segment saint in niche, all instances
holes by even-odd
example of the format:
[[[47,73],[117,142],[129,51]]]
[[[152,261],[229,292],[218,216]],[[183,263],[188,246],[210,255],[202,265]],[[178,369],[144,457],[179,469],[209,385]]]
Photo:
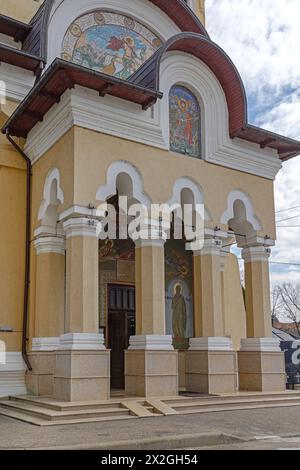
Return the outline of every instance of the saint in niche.
[[[177,284],[175,288],[175,294],[172,301],[172,308],[173,316],[172,320],[173,328],[173,334],[175,338],[185,338],[186,334],[187,320],[187,313],[185,300],[182,294],[182,288],[180,284]]]

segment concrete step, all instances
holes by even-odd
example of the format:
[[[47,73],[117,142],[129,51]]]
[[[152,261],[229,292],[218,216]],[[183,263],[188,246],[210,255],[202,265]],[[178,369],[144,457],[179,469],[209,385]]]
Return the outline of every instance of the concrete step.
[[[195,407],[188,409],[189,408],[184,408],[180,410],[177,409],[177,413],[182,415],[189,414],[197,414],[203,413],[222,412],[228,411],[247,410],[252,410],[274,408],[280,408],[296,406],[300,406],[300,402],[298,405],[288,403],[282,404],[274,404],[267,403],[269,404],[245,404],[225,405],[221,405],[210,407]]]
[[[31,405],[55,411],[65,411],[71,410],[73,411],[86,409],[85,410],[91,409],[94,410],[104,410],[110,405],[121,407],[121,401],[105,401],[101,402],[97,401],[89,402],[71,402],[73,403],[65,402],[59,402],[49,398],[25,397],[10,397],[9,400],[13,402],[22,403],[27,403]]]
[[[265,394],[227,395],[223,396],[195,397],[185,397],[171,398],[163,399],[162,401],[169,406],[173,408],[180,404],[180,406],[184,406],[185,402],[188,405],[194,405],[201,404],[205,405],[214,403],[219,404],[231,402],[238,403],[248,403],[251,401],[263,402],[268,401],[272,402],[280,400],[284,403],[287,401],[300,401],[300,394],[296,393],[276,393],[272,394]]]
[[[129,416],[130,412],[128,409],[119,407],[114,407],[113,404],[109,405],[104,409],[99,410],[95,409],[91,409],[60,411],[55,411],[27,403],[7,401],[0,402],[1,409],[6,409],[17,412],[48,421],[54,421],[69,420],[80,419],[99,418],[112,417]]]
[[[31,415],[16,411],[4,408],[0,404],[0,414],[7,417],[20,421],[38,426],[53,426],[75,424],[79,424],[101,422],[114,421],[118,421],[132,419],[136,419],[136,417],[131,415],[119,416],[111,416],[88,418],[68,419],[64,419],[51,421],[39,418]]]
[[[209,401],[203,401],[199,400],[199,401],[194,400],[189,402],[189,401],[178,402],[173,404],[168,403],[169,407],[170,405],[174,410],[181,409],[191,408],[201,406],[205,407],[233,405],[246,404],[256,405],[263,404],[272,404],[278,406],[282,404],[288,404],[296,406],[296,405],[300,406],[300,398],[287,398],[285,399],[276,398],[272,399],[250,399],[241,401],[241,400],[228,399],[221,401],[215,400],[213,399]]]

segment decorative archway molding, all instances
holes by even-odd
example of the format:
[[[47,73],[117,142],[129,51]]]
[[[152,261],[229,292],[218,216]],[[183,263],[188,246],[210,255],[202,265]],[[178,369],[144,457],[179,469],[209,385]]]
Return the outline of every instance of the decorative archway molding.
[[[99,201],[104,202],[113,196],[117,194],[117,182],[118,176],[123,174],[127,175],[130,179],[132,184],[132,192],[131,197],[148,208],[150,208],[152,202],[150,198],[145,194],[144,189],[144,185],[142,176],[138,169],[130,163],[124,160],[120,160],[115,162],[111,164],[107,171],[106,184],[102,186],[97,190],[96,195],[96,200]]]
[[[234,205],[236,201],[241,201],[244,206],[246,215],[246,222],[250,223],[255,231],[259,231],[263,229],[261,222],[255,214],[253,204],[250,197],[244,192],[240,190],[234,190],[229,193],[227,200],[227,209],[223,214],[220,223],[226,225],[231,220],[235,218]]]
[[[64,195],[63,191],[61,187],[61,180],[60,173],[58,168],[53,168],[48,173],[45,181],[43,195],[43,199],[39,209],[38,220],[43,222],[47,214],[48,208],[53,205],[57,206],[64,203]],[[56,182],[55,194],[53,194],[53,186]]]
[[[211,221],[212,219],[211,215],[209,211],[204,204],[204,194],[202,189],[200,185],[199,185],[189,177],[183,177],[176,180],[173,187],[173,193],[171,199],[168,200],[166,204],[175,209],[177,207],[181,207],[182,199],[181,200],[183,190],[188,190],[192,193],[194,200],[194,204],[204,205],[204,216],[206,221]]]

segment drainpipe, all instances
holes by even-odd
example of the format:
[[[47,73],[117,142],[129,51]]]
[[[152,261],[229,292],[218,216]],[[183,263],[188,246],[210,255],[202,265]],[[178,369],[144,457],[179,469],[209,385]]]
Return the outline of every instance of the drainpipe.
[[[27,185],[26,189],[27,193],[26,198],[26,234],[25,257],[25,280],[24,284],[23,317],[22,340],[22,356],[25,363],[29,371],[32,371],[32,367],[29,360],[27,353],[27,342],[28,306],[29,297],[30,275],[30,253],[31,245],[30,247],[31,239],[31,182],[32,168],[31,161],[29,158],[19,146],[12,138],[9,133],[9,129],[6,129],[6,136],[9,141],[26,162],[26,171]]]

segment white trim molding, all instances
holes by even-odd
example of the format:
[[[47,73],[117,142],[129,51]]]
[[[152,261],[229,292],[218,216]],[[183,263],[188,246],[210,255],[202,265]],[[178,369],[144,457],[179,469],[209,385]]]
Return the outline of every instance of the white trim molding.
[[[58,337],[45,337],[41,338],[33,338],[32,343],[32,352],[36,352],[53,351],[58,350],[60,346],[60,338]]]
[[[35,78],[33,72],[27,71],[21,68],[4,63],[0,63],[0,75],[2,84],[1,85],[1,95],[3,100],[3,93],[5,98],[18,102],[22,102],[31,90],[34,84]],[[5,89],[2,88],[4,83]]]
[[[74,237],[83,237],[98,238],[99,234],[101,230],[101,223],[97,220],[90,218],[70,218],[63,223],[63,228],[66,234],[67,239]]]
[[[172,336],[168,335],[142,335],[138,336],[130,336],[130,343],[129,350],[150,350],[169,351],[174,350]]]
[[[21,352],[7,352],[5,356],[5,363],[0,363],[0,397],[14,396],[21,395],[26,395],[27,392],[25,382],[25,374],[26,368],[22,356]]]
[[[252,338],[242,339],[241,342],[241,351],[246,352],[281,352],[280,343],[280,339],[278,338],[274,338],[268,337],[266,338]]]
[[[88,351],[92,350],[96,351],[101,350],[105,350],[104,338],[104,334],[98,334],[76,333],[63,334],[65,335],[60,336],[59,350],[66,350],[73,351],[84,350]]]
[[[45,181],[43,195],[43,200],[40,206],[38,216],[38,220],[42,221],[45,219],[49,206],[53,205],[57,206],[64,203],[64,194],[61,188],[60,177],[60,172],[58,168],[52,168],[48,173]],[[54,185],[56,182],[56,188]],[[53,189],[55,189],[55,195]]]
[[[233,346],[231,338],[225,337],[201,337],[197,338],[190,338],[190,346],[189,351],[233,351]]]
[[[269,259],[271,255],[271,250],[269,247],[261,246],[253,246],[255,247],[250,247],[242,249],[242,257],[245,263],[262,262],[267,262]]]
[[[66,241],[64,237],[58,237],[42,236],[34,240],[34,244],[36,251],[37,255],[53,253],[54,254],[65,255],[66,247]]]
[[[219,239],[215,238],[211,238],[209,239],[205,239],[203,242],[203,248],[200,250],[194,251],[193,254],[195,256],[208,256],[206,255],[214,256],[219,256],[222,248],[222,241]]]
[[[246,214],[246,220],[252,225],[253,229],[257,231],[262,230],[262,225],[255,213],[251,199],[246,193],[240,190],[234,190],[229,193],[227,201],[227,209],[223,214],[221,218],[221,224],[228,224],[229,221],[235,217],[234,210],[234,203],[237,201],[241,201],[244,206]]]
[[[60,57],[61,53],[61,48],[64,36],[73,21],[82,15],[90,11],[103,9],[107,11],[115,12],[129,16],[138,21],[151,30],[165,41],[172,36],[180,32],[179,27],[160,9],[153,4],[145,0],[55,0],[51,11],[48,32],[48,55],[47,66],[49,66],[56,57]]]
[[[117,179],[119,175],[126,174],[129,178],[132,184],[132,194],[125,194],[128,196],[133,198],[137,201],[145,206],[145,207],[150,208],[152,200],[145,194],[144,189],[144,184],[142,176],[138,169],[130,163],[124,160],[120,160],[112,163],[109,167],[107,171],[106,184],[97,189],[96,196],[96,200],[104,202],[111,197],[117,194]]]

